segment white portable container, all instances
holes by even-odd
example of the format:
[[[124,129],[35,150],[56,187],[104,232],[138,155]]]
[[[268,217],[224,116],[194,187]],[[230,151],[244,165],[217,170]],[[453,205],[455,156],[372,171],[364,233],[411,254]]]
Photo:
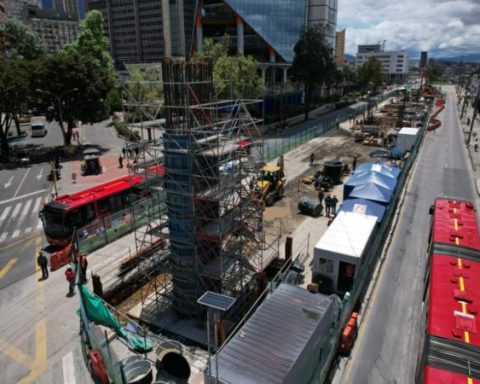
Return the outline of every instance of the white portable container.
[[[401,146],[403,148],[407,151],[411,151],[412,148],[416,141],[419,130],[419,128],[403,127],[399,132],[397,136],[397,145]]]

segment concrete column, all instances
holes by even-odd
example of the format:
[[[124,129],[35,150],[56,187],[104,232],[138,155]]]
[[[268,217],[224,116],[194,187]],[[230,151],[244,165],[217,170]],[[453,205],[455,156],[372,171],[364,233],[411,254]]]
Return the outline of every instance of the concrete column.
[[[170,7],[169,0],[162,0],[162,25],[164,45],[164,57],[168,58],[172,57],[172,43],[171,34],[170,11]]]
[[[202,14],[202,9],[200,4],[200,7],[196,16],[196,26],[197,48],[197,52],[200,53],[203,51],[203,31],[202,18],[201,20]]]
[[[185,41],[185,31],[184,10],[184,0],[178,0],[177,2],[179,19],[178,20],[179,26],[180,54],[185,57],[187,56]]]
[[[269,60],[271,63],[275,63],[276,61],[276,54],[274,50],[270,47],[269,48]]]
[[[261,68],[262,84],[265,85],[266,75],[266,68],[264,67]]]
[[[286,67],[284,67],[283,70],[283,83],[286,84],[288,79],[287,72],[288,72],[288,68]]]
[[[243,55],[244,53],[244,25],[243,21],[240,16],[236,16],[237,32],[237,53]]]

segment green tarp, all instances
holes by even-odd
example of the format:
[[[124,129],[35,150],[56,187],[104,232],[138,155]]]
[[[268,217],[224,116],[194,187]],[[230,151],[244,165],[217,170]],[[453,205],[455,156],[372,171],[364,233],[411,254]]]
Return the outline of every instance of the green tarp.
[[[118,336],[126,340],[130,348],[134,351],[142,353],[151,351],[153,348],[152,341],[146,338],[134,335],[125,330],[120,324],[116,316],[109,311],[102,299],[91,293],[85,285],[81,285],[79,286],[81,298],[87,318],[96,324],[105,326],[114,330]]]

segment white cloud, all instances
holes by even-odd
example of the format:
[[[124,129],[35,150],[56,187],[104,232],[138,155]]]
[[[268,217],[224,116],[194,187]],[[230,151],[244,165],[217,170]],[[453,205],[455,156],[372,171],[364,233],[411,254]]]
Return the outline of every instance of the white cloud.
[[[338,13],[338,28],[347,28],[346,37],[346,53],[356,54],[358,44],[369,44],[386,41],[386,50],[404,49],[414,52],[425,50],[429,51],[430,56],[441,56],[445,57],[476,53],[480,53],[480,0],[339,0]]]

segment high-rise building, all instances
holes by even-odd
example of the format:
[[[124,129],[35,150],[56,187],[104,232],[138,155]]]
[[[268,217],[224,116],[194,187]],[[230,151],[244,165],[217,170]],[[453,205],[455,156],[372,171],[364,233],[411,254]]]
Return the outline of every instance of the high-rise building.
[[[335,60],[337,65],[343,65],[345,62],[344,56],[345,52],[345,44],[346,30],[344,29],[336,32],[335,47]]]
[[[5,9],[5,7],[4,0],[0,0],[0,22],[4,20],[6,16]]]
[[[428,52],[424,51],[422,51],[421,54],[419,66],[422,69],[426,67],[428,62]]]
[[[42,0],[42,5],[43,9],[49,10],[53,9],[67,13],[75,14],[79,19],[83,19],[85,16],[86,7],[85,0]]]
[[[39,35],[46,43],[49,52],[58,52],[65,44],[73,42],[77,37],[79,30],[78,20],[76,15],[55,10],[47,10],[32,6],[25,6],[22,15],[23,22]]]
[[[140,63],[159,62],[165,57],[186,57],[190,52],[196,4],[196,0],[125,0],[121,1],[109,0],[88,0],[87,5],[88,10],[97,10],[101,12],[104,18],[104,30],[109,39],[111,53],[118,67],[131,63]]]
[[[229,36],[232,50],[241,53],[252,55],[261,62],[286,63],[292,63],[294,56],[294,47],[299,39],[302,30],[307,26],[321,25],[325,27],[328,43],[334,48],[337,7],[337,0],[273,0],[266,2],[260,2],[256,0],[204,0],[202,5],[198,7],[196,19],[196,43],[193,50],[202,50],[204,38],[208,37],[218,41],[223,39],[225,35]]]
[[[24,7],[30,5],[34,6],[41,7],[41,0],[4,0],[4,4],[5,12],[6,17],[21,20]]]
[[[368,47],[366,46],[359,46],[359,51],[356,57],[356,67],[359,68],[370,58],[376,58],[381,63],[385,81],[390,82],[401,82],[405,81],[408,74],[409,66],[409,56],[407,51],[384,51],[381,45],[378,45],[375,49],[369,50],[362,48],[362,52],[360,52],[360,47]]]

